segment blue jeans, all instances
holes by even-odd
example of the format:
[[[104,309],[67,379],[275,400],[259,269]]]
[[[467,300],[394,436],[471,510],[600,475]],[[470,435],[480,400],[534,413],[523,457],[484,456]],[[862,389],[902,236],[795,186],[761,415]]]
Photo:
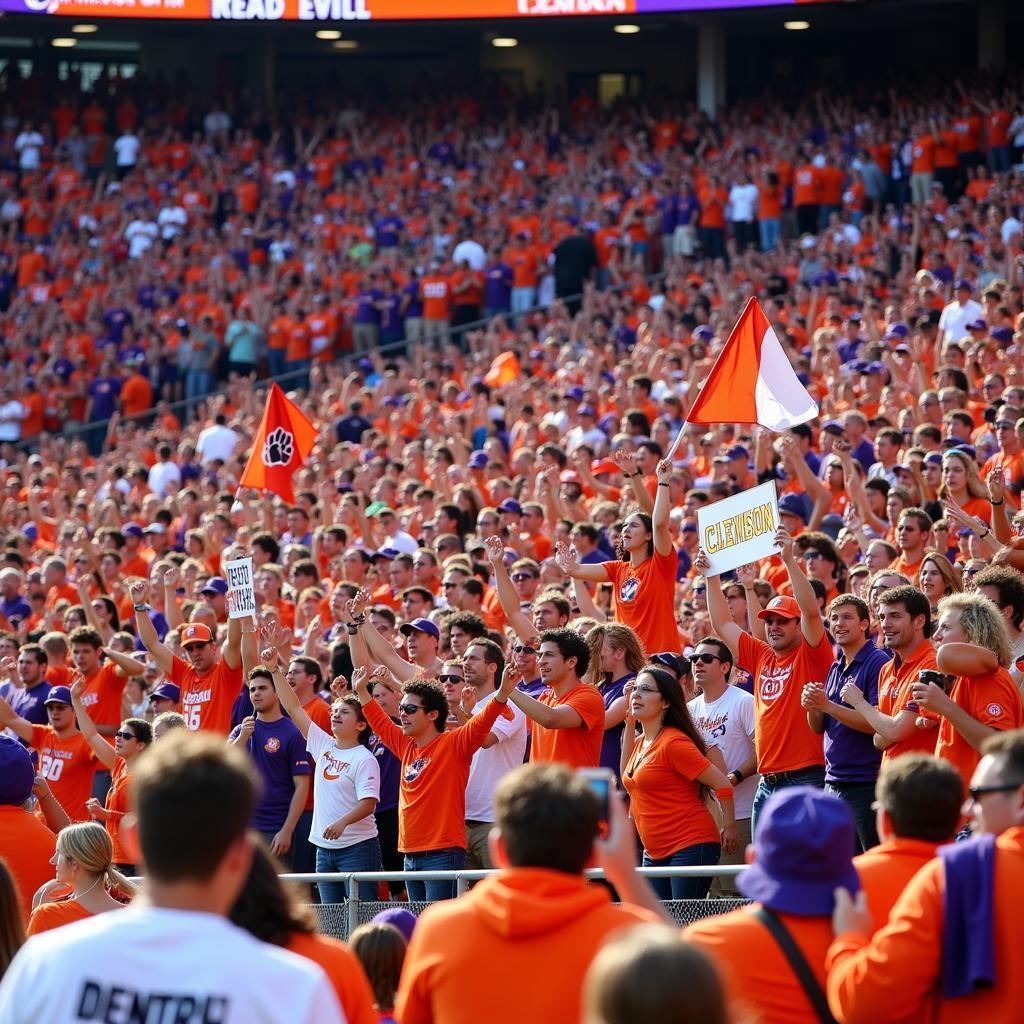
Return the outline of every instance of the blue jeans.
[[[190,414],[194,408],[197,398],[207,394],[212,390],[213,375],[211,371],[206,369],[188,369],[185,380],[185,397],[187,401]]]
[[[404,858],[404,871],[423,871],[462,870],[465,865],[465,850],[457,847],[414,853],[405,853]],[[426,901],[430,902],[455,898],[455,883],[441,880],[431,881],[408,880],[407,885],[408,900],[416,902]]]
[[[289,378],[287,385],[288,389],[294,388],[308,391],[309,387],[309,375],[312,361],[309,359],[287,361],[286,367]]]
[[[647,867],[709,866],[718,864],[722,849],[719,843],[705,842],[678,850],[666,857],[657,860],[650,858],[646,851],[643,853],[642,866]],[[712,876],[702,878],[692,877],[652,878],[647,879],[660,900],[706,899],[712,882]]]
[[[536,289],[533,287],[514,287],[511,292],[511,313],[514,315],[529,309],[534,306],[535,302]]]
[[[752,839],[756,842],[758,819],[767,801],[776,791],[786,788],[804,785],[813,786],[820,789],[824,788],[824,767],[815,765],[790,772],[771,774],[762,774],[754,797],[752,811]]]
[[[381,871],[380,849],[377,836],[345,848],[337,849],[316,847],[316,872],[336,872]],[[321,903],[340,903],[347,899],[347,887],[345,882],[317,882]],[[359,886],[359,899],[365,901],[373,901],[378,897],[377,883],[361,882]]]
[[[268,363],[269,375],[274,378],[283,376],[286,371],[285,349],[269,349],[267,354],[268,356]]]
[[[844,782],[830,781],[825,783],[825,791],[841,798],[849,805],[853,813],[856,832],[856,845],[855,854],[862,853],[879,843],[876,826],[876,815],[872,807],[875,796],[875,782]]]
[[[770,218],[759,221],[760,239],[762,252],[773,252],[777,247],[780,236],[780,220],[777,218]]]

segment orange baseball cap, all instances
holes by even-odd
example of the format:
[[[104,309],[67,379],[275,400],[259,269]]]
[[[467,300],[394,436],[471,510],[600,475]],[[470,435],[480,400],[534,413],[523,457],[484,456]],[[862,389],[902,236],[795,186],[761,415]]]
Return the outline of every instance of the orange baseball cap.
[[[801,615],[799,604],[794,597],[780,595],[771,599],[763,610],[759,612],[757,616],[759,620],[764,621],[769,617],[776,616],[788,619],[799,619]]]
[[[181,646],[186,647],[192,644],[208,643],[213,641],[213,636],[209,627],[201,623],[194,623],[185,627],[181,636]]]

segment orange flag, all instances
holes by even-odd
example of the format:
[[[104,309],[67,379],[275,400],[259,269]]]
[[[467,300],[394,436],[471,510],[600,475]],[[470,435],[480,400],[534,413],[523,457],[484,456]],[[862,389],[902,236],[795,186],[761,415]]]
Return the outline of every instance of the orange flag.
[[[483,379],[483,383],[490,387],[500,387],[510,383],[520,376],[520,366],[516,355],[511,352],[506,352],[497,356],[493,361],[487,373]]]
[[[303,463],[315,443],[317,431],[309,420],[285,395],[277,384],[273,383],[270,388],[265,409],[248,461],[238,486],[272,491],[289,503],[295,502],[291,476]]]

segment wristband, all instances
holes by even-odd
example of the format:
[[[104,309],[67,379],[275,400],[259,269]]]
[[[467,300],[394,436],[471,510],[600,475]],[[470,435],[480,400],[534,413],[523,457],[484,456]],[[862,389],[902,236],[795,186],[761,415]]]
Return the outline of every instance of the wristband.
[[[667,483],[659,482],[657,486],[660,487],[664,487],[668,488],[670,485]]]
[[[641,471],[637,471],[637,472],[631,475],[634,477],[642,477],[642,475],[643,475]]]
[[[743,781],[744,777],[743,773],[739,769],[735,769],[730,773],[735,779],[737,784]]]
[[[715,794],[720,802],[728,802],[732,803],[734,799],[734,792],[732,786],[715,790]]]
[[[983,533],[979,535],[979,539],[983,540],[989,535],[991,531],[987,528]]]
[[[148,607],[146,604],[133,604],[133,610],[138,613],[147,611]]]
[[[1004,504],[1004,498],[997,501],[990,499],[990,505],[994,506],[998,506]]]

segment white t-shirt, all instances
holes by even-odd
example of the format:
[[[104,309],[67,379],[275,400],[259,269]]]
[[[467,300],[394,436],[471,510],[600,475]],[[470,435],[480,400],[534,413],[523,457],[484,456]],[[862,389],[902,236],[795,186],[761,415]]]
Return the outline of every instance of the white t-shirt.
[[[497,785],[509,772],[523,764],[527,740],[526,719],[524,713],[509,701],[509,707],[513,714],[511,721],[501,715],[491,727],[491,733],[498,737],[499,742],[488,749],[480,748],[473,755],[466,792],[466,820],[494,822],[493,797]],[[476,703],[473,709],[474,714],[481,712],[494,697],[496,693],[491,693]]]
[[[730,219],[734,221],[749,222],[754,220],[758,199],[758,187],[752,183],[733,185],[730,190],[728,199],[730,212]]]
[[[7,1024],[63,1024],[91,1022],[164,1024],[171,1021],[205,1024],[345,1024],[346,1017],[323,970],[311,961],[260,941],[216,915],[141,906],[96,916],[32,937],[14,959],[0,986],[0,1020]]]
[[[165,206],[160,211],[157,218],[157,222],[161,229],[161,238],[170,239],[181,233],[188,225],[188,213],[182,206]]]
[[[157,462],[151,467],[148,477],[148,484],[152,492],[158,497],[162,498],[166,496],[171,485],[181,485],[181,475],[180,468],[173,462],[169,460],[165,462]]]
[[[143,255],[157,238],[159,233],[158,225],[154,221],[139,219],[135,219],[129,223],[125,231],[125,238],[129,244],[129,257],[137,258]]]
[[[940,316],[939,325],[940,333],[945,341],[955,343],[960,341],[967,333],[967,324],[979,319],[984,319],[985,314],[982,306],[976,301],[969,299],[964,304],[954,301],[945,306]]]
[[[314,808],[309,840],[316,846],[328,849],[344,849],[377,836],[376,819],[372,813],[347,827],[338,839],[330,840],[323,837],[324,828],[351,811],[360,800],[368,798],[379,800],[380,782],[379,766],[376,758],[366,747],[359,745],[344,750],[337,747],[335,737],[311,722],[306,741],[307,750],[315,758],[314,781]]]
[[[117,167],[132,167],[136,162],[141,145],[139,138],[133,134],[127,133],[118,137],[113,144]]]
[[[235,431],[225,425],[215,424],[204,429],[199,436],[196,449],[201,461],[204,466],[214,460],[228,461],[231,457],[238,442],[239,436]]]
[[[754,752],[754,697],[745,691],[731,684],[717,701],[709,704],[702,693],[687,704],[690,714],[706,743],[716,745],[721,751],[729,773],[750,759]],[[738,820],[751,817],[753,799],[759,776],[755,773],[742,781],[734,790],[735,816]]]
[[[21,440],[22,422],[26,415],[26,409],[18,400],[13,399],[0,406],[0,441],[16,441]]]
[[[22,170],[39,170],[41,159],[41,149],[44,144],[44,137],[37,131],[26,131],[19,134],[15,141],[15,149],[19,154],[19,165]]]

